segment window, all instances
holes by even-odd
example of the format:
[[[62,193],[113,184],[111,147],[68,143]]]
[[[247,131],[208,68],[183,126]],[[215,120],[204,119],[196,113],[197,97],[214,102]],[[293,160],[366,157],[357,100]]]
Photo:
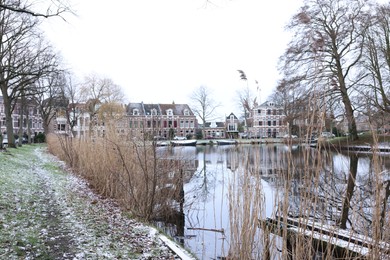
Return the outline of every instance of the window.
[[[276,121],[273,121],[273,126],[276,126]]]
[[[271,109],[268,109],[267,111],[267,115],[271,115]]]
[[[268,121],[268,126],[271,126],[271,121]]]
[[[168,109],[167,111],[167,115],[170,116],[174,115],[173,114],[173,110],[172,109]]]
[[[19,121],[18,117],[14,117],[13,120],[13,127],[19,127]]]
[[[65,131],[65,124],[57,124],[57,130],[60,131]]]
[[[263,122],[261,121],[259,121],[259,126],[262,126],[263,124]]]
[[[133,115],[139,115],[139,110],[137,109],[133,109]]]
[[[190,114],[188,109],[185,109],[184,111],[184,115],[187,116],[191,115]]]
[[[151,115],[155,115],[153,116],[157,115],[157,110],[156,109],[152,109],[151,111]]]

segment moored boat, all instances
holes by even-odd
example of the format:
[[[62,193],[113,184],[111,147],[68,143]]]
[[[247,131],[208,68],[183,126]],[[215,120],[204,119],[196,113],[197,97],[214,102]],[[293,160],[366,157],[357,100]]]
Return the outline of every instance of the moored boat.
[[[228,140],[224,139],[226,140],[218,140],[216,141],[218,145],[234,145],[238,144],[237,140]]]
[[[171,140],[171,145],[174,146],[196,146],[197,142],[197,140]]]

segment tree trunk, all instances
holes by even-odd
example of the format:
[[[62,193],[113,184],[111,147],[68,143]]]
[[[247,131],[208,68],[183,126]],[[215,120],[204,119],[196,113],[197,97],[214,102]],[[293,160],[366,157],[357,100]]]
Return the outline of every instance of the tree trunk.
[[[348,179],[346,192],[341,214],[340,224],[340,228],[342,229],[346,229],[346,225],[348,218],[350,206],[350,202],[354,192],[354,190],[356,183],[355,183],[357,171],[358,163],[358,156],[354,154],[351,154],[350,161],[350,167]]]
[[[16,148],[15,143],[13,129],[13,122],[11,106],[11,101],[6,92],[5,94],[7,94],[5,96],[3,92],[4,110],[4,111],[6,119],[6,129],[8,141],[8,147],[11,147]]]

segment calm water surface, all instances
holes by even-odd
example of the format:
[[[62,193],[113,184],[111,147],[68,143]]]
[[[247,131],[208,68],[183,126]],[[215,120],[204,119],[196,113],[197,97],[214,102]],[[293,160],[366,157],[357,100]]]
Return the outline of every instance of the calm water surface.
[[[294,179],[289,196],[290,212],[299,211],[299,199],[293,192],[302,188],[302,176],[298,173],[304,171],[310,174],[310,167],[320,167],[323,173],[317,182],[323,183],[324,190],[333,190],[328,194],[336,200],[345,185],[351,161],[349,155],[334,153],[323,153],[319,160],[317,149],[294,146],[290,147],[280,144],[263,145],[213,146],[162,148],[172,157],[187,162],[184,174],[184,203],[182,207],[183,215],[179,215],[168,223],[164,224],[166,230],[179,242],[195,254],[198,259],[219,259],[227,256],[232,249],[231,214],[235,214],[236,223],[240,221],[247,212],[241,211],[243,200],[240,196],[244,194],[245,180],[250,179],[257,182],[255,189],[259,189],[261,194],[252,195],[262,206],[258,218],[270,217],[275,213],[277,205],[284,193],[285,176],[289,174]],[[372,166],[372,160],[367,154],[358,158],[356,183],[364,186],[368,181]],[[389,157],[380,157],[383,170],[388,172],[390,166]],[[332,219],[333,210],[320,211],[330,219]],[[362,196],[361,192],[356,192],[357,196]]]

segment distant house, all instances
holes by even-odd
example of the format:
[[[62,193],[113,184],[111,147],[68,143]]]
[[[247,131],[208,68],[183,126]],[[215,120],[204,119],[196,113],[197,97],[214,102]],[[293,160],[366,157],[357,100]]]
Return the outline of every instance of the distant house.
[[[30,101],[27,105],[26,111],[21,111],[21,106],[20,102],[17,102],[13,110],[12,117],[13,126],[13,130],[14,134],[18,134],[20,128],[22,128],[22,132],[27,134],[29,125],[32,136],[35,136],[40,133],[44,132],[43,120],[37,105]],[[1,133],[6,133],[6,122],[3,96],[0,96],[0,125]],[[23,123],[20,122],[20,116],[23,112]],[[28,118],[27,116],[28,113]]]
[[[288,133],[287,125],[284,121],[285,116],[282,108],[277,106],[273,101],[267,101],[256,107],[251,111],[249,119],[252,123],[252,126],[248,128],[248,135],[252,137],[262,138],[263,137],[281,137]]]
[[[195,135],[195,131],[197,127],[197,122],[196,117],[190,108],[187,104],[146,104],[142,102],[140,103],[128,103],[126,110],[126,116],[129,128],[129,132],[131,136],[144,136],[146,135],[151,138],[157,136],[169,139],[177,136],[191,138]]]
[[[207,139],[214,139],[225,138],[226,136],[226,131],[225,122],[206,122],[205,127],[205,134],[204,138]]]
[[[226,132],[226,136],[230,138],[238,138],[239,126],[240,123],[238,118],[232,113],[226,117],[225,120]]]

